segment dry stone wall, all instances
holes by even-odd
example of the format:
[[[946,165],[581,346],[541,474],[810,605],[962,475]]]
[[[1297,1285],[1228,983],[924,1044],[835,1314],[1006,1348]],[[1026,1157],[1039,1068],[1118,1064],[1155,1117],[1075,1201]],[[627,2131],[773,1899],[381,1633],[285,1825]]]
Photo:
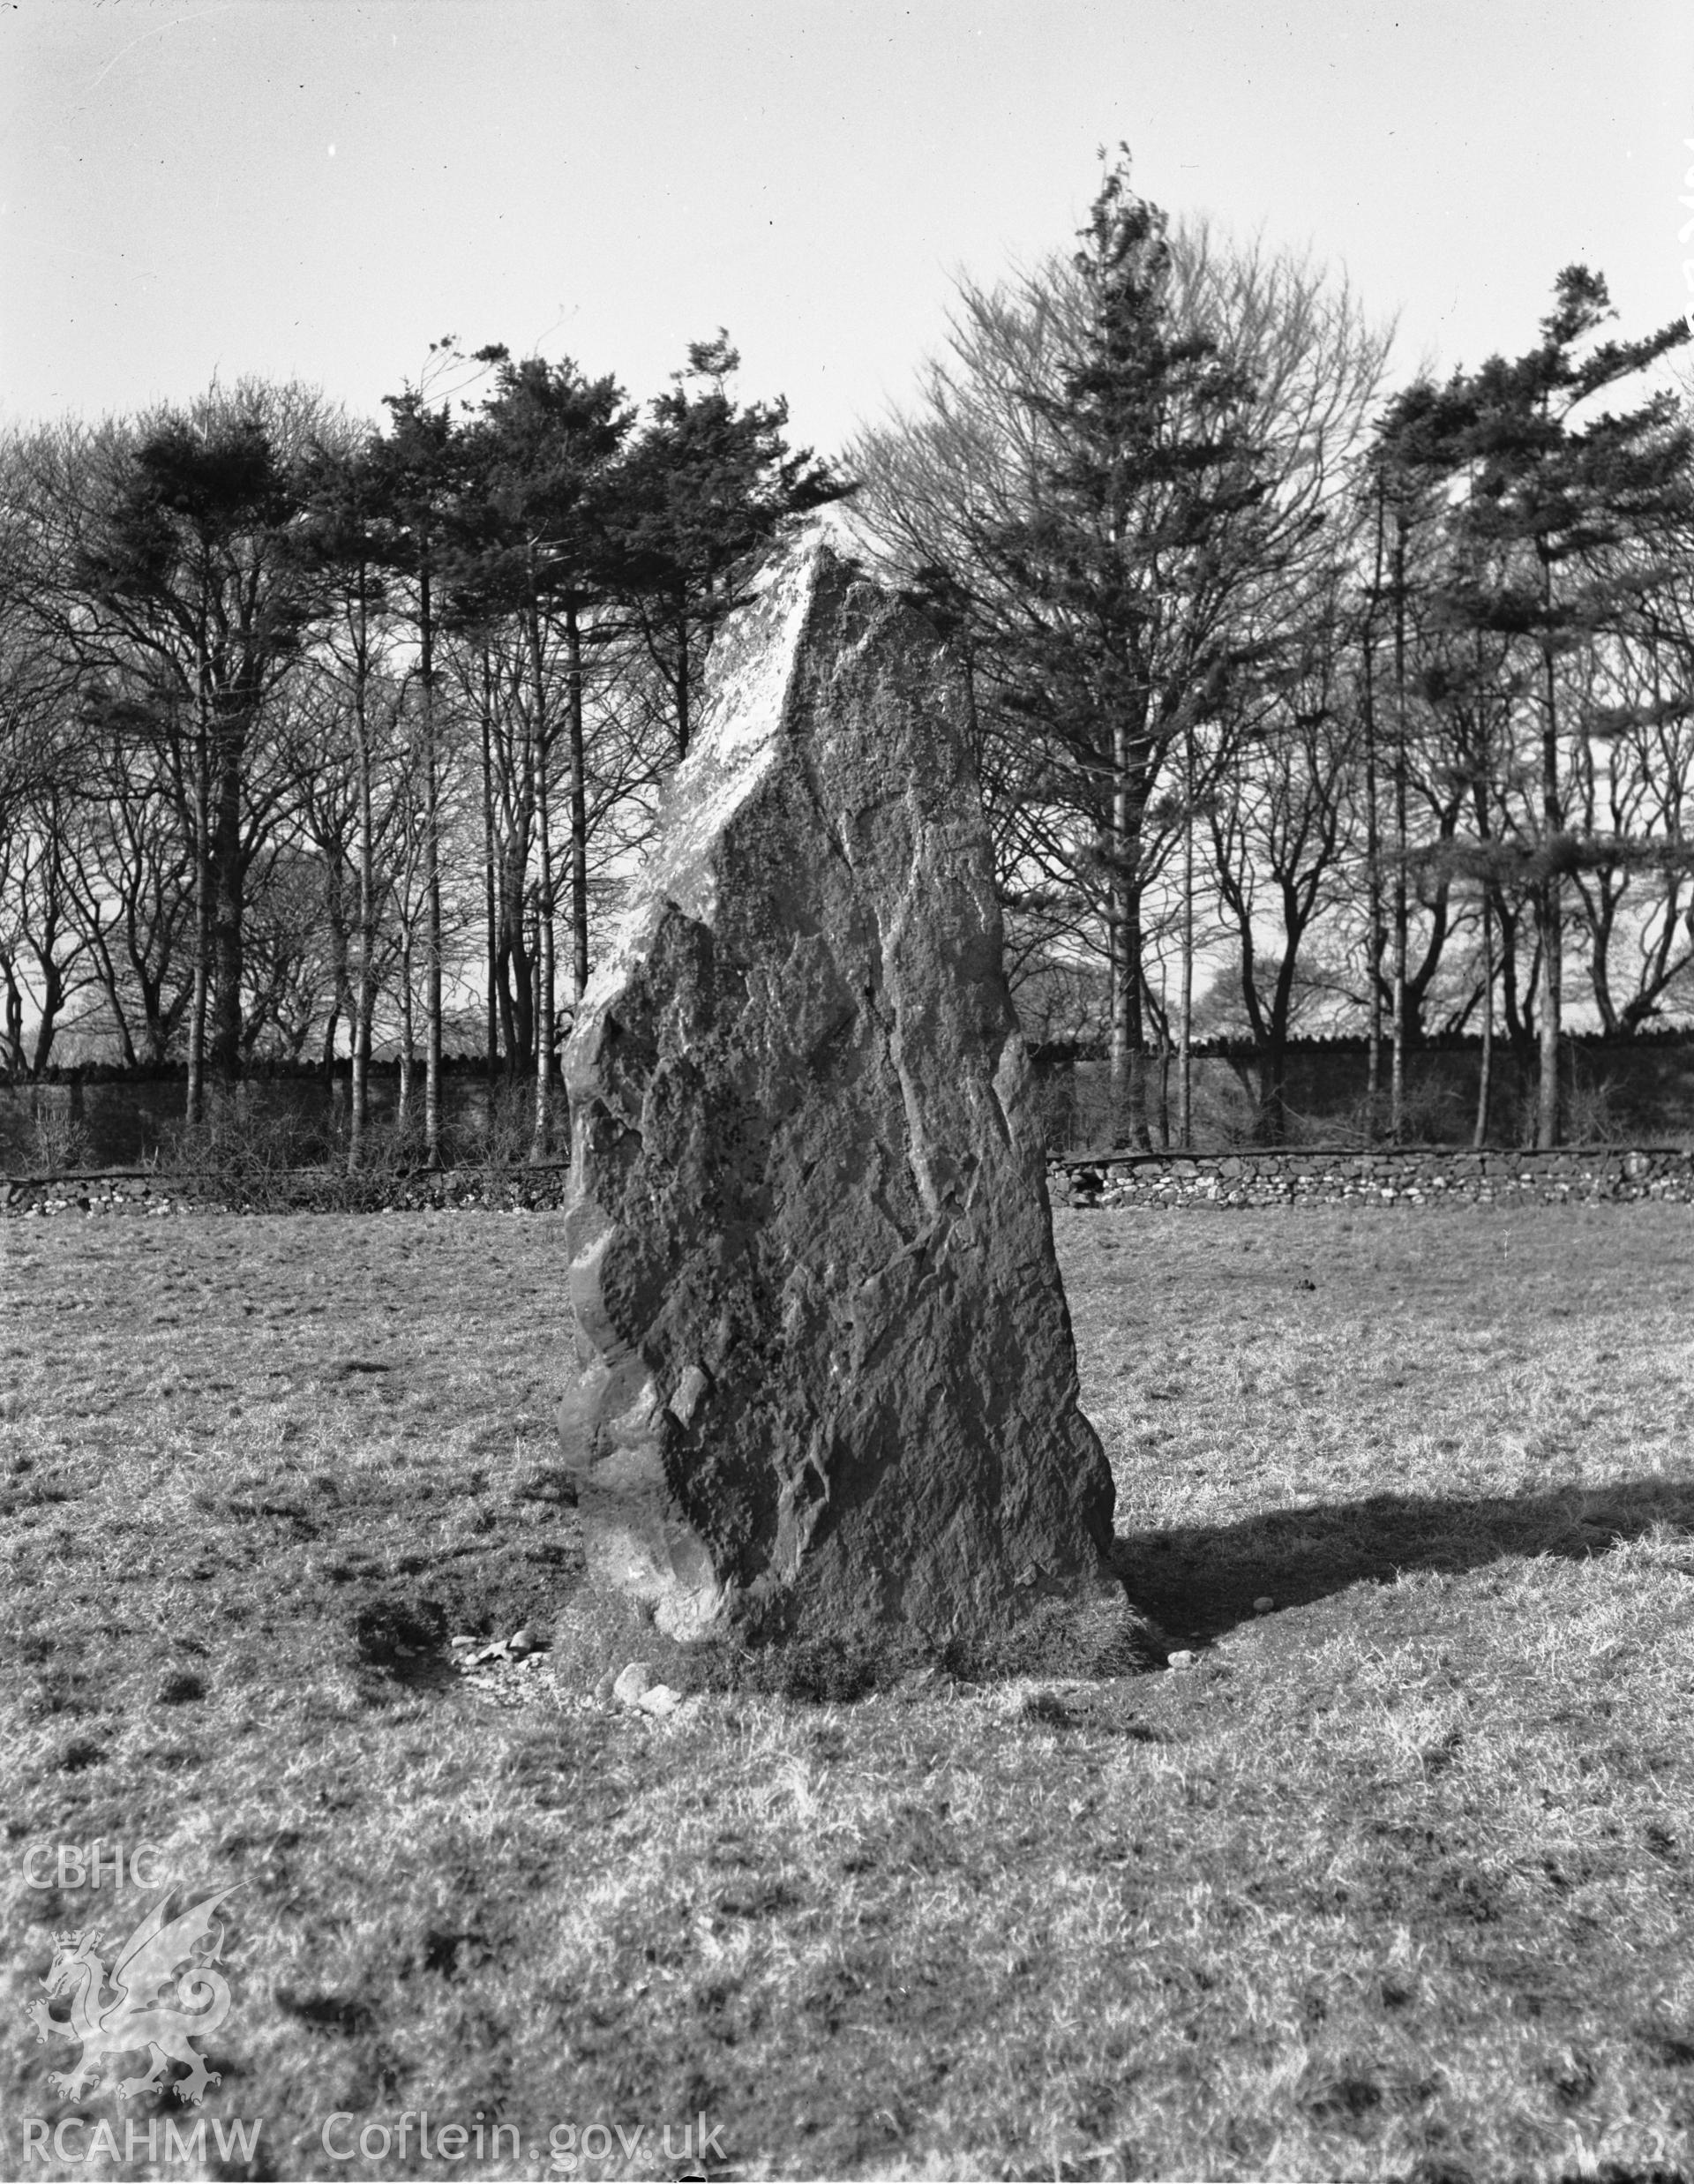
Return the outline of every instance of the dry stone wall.
[[[1257,1151],[1232,1154],[1101,1156],[1058,1159],[1050,1165],[1049,1190],[1054,1204],[1078,1207],[1128,1205],[1233,1210],[1248,1206],[1336,1204],[1415,1207],[1473,1204],[1694,1202],[1694,1148],[1612,1148],[1552,1152],[1491,1150],[1479,1155],[1443,1148],[1379,1153]],[[163,1215],[227,1211],[203,1179],[161,1172],[83,1173],[0,1180],[0,1214],[14,1218]],[[491,1178],[483,1170],[449,1170],[395,1179],[380,1205],[355,1210],[531,1212],[561,1210],[568,1198],[568,1168],[561,1165]],[[326,1178],[304,1175],[288,1211],[339,1210]]]
[[[13,1218],[155,1216],[184,1213],[454,1211],[528,1212],[558,1210],[567,1198],[569,1167],[558,1164],[511,1170],[453,1169],[385,1175],[367,1173],[351,1180],[342,1173],[308,1169],[280,1172],[248,1185],[222,1186],[206,1175],[159,1171],[74,1171],[40,1176],[0,1177],[0,1212]]]
[[[1393,1151],[1253,1150],[1219,1155],[1121,1154],[1055,1160],[1050,1164],[1049,1188],[1055,1203],[1079,1207],[1127,1206],[1230,1209],[1270,1205],[1337,1204],[1416,1207],[1537,1203],[1621,1203],[1657,1199],[1694,1203],[1694,1148],[1607,1147],[1547,1152],[1406,1147]]]

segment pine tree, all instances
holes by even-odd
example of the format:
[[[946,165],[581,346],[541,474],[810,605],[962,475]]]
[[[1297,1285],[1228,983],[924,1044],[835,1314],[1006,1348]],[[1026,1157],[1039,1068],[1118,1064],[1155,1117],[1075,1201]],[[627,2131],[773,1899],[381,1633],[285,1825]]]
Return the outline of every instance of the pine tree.
[[[796,517],[850,495],[854,487],[806,449],[791,450],[783,436],[789,415],[785,400],[737,405],[726,386],[739,367],[740,357],[722,329],[715,341],[690,344],[687,369],[672,376],[674,390],[653,402],[650,423],[620,465],[616,484],[622,593],[635,613],[647,648],[669,691],[678,758],[686,755],[694,727],[701,665],[715,629],[746,594],[737,580],[751,554],[778,538]]]
[[[540,1003],[537,1029],[534,1158],[543,1158],[548,1147],[556,1009],[555,909],[551,819],[553,714],[548,638],[555,625],[562,633],[566,657],[565,713],[568,774],[573,1002],[580,1002],[588,979],[588,837],[584,653],[612,581],[611,467],[635,417],[612,377],[589,380],[568,359],[555,367],[537,357],[513,364],[497,350],[482,354],[498,366],[496,386],[468,441],[476,505],[467,506],[455,580],[461,606],[477,614],[508,612],[521,627],[530,679],[530,747],[540,860]]]
[[[422,722],[420,761],[423,780],[422,837],[425,931],[425,1072],[424,1129],[426,1160],[433,1167],[442,1160],[443,929],[441,878],[441,782],[443,758],[438,715],[438,649],[441,630],[444,567],[450,556],[466,473],[463,438],[445,402],[431,408],[419,388],[406,387],[401,394],[384,397],[391,424],[371,448],[371,480],[379,500],[384,566],[403,579],[403,589],[390,592],[392,612],[409,624],[416,641]],[[409,949],[403,1017],[408,1031],[401,1054],[401,1119],[405,1120],[409,1103],[411,1002]]]
[[[304,561],[322,575],[334,598],[335,627],[329,640],[332,656],[340,656],[350,702],[356,811],[355,939],[356,967],[352,982],[351,1080],[349,1107],[349,1167],[356,1171],[361,1162],[369,1115],[369,1084],[376,998],[379,893],[376,870],[375,737],[371,696],[379,663],[381,619],[387,604],[383,565],[393,558],[378,456],[368,438],[355,445],[319,447],[304,472],[304,518],[296,544]]]
[[[1638,341],[1587,342],[1613,314],[1604,278],[1578,265],[1563,270],[1537,345],[1514,362],[1496,356],[1439,393],[1421,385],[1401,398],[1384,427],[1390,459],[1402,468],[1448,473],[1455,486],[1451,572],[1435,597],[1438,621],[1448,630],[1492,641],[1495,668],[1511,704],[1529,696],[1537,792],[1534,826],[1517,842],[1477,840],[1458,852],[1496,894],[1508,877],[1529,889],[1540,954],[1536,1143],[1551,1147],[1562,1136],[1560,1069],[1567,882],[1588,862],[1632,852],[1630,845],[1589,841],[1569,824],[1566,746],[1592,730],[1561,687],[1564,663],[1626,626],[1656,572],[1638,548],[1656,529],[1694,514],[1694,439],[1668,392],[1651,395],[1630,409],[1578,418],[1578,411],[1689,339],[1688,323],[1679,319]]]
[[[251,851],[243,807],[251,752],[267,701],[296,661],[314,609],[288,532],[301,509],[300,475],[260,404],[238,399],[233,404],[213,398],[192,415],[169,413],[152,424],[128,454],[80,562],[79,579],[101,615],[116,626],[144,674],[156,676],[166,705],[186,698],[193,723],[192,814],[196,914],[195,983],[189,1024],[188,1118],[199,1116],[203,1066],[226,1085],[238,1075],[242,1048],[244,889]]]
[[[1083,334],[1053,394],[1032,390],[1027,398],[1057,451],[1040,460],[1030,511],[1001,525],[991,546],[1021,604],[1020,626],[1001,657],[1008,702],[1048,754],[1055,792],[1085,815],[1094,838],[1093,875],[1106,908],[1113,1129],[1146,1143],[1142,1075],[1145,827],[1165,768],[1242,657],[1229,623],[1243,563],[1271,561],[1256,514],[1267,491],[1257,450],[1241,424],[1250,386],[1211,335],[1178,326],[1165,214],[1129,189],[1128,155],[1106,175],[1074,262],[1087,299]]]

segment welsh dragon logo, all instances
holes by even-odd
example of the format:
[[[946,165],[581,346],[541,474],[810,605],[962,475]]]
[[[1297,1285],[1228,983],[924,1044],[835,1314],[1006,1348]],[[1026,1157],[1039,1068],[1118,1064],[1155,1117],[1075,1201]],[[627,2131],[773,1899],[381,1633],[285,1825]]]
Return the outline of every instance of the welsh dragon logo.
[[[75,2099],[99,2086],[108,2059],[146,2048],[151,2066],[145,2074],[116,2082],[119,2099],[161,2090],[170,2060],[186,2064],[191,2075],[176,2082],[175,2091],[183,2102],[201,2105],[206,2085],[219,2082],[191,2042],[221,2025],[232,2006],[229,1983],[212,1965],[221,1963],[222,1926],[214,1944],[208,1940],[214,1915],[234,1888],[206,1899],[167,1923],[168,1890],[125,1941],[108,1979],[94,1929],[57,1933],[55,1956],[43,1985],[49,1997],[27,2010],[41,2043],[52,2037],[81,2041],[82,2055],[74,2071],[49,2073],[49,2083],[63,2098]],[[50,2014],[51,2003],[69,1998],[69,2021],[62,2022]],[[101,1989],[109,1984],[113,1998],[101,2004]],[[161,1994],[175,1981],[174,2000]]]

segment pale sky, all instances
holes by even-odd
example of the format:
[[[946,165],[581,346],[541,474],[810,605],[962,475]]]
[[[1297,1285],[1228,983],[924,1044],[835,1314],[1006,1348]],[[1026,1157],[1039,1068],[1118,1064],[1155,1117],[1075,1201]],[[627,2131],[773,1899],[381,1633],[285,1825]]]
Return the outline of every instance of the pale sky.
[[[1530,346],[1559,266],[1584,259],[1607,274],[1629,335],[1694,308],[1694,5],[1681,0],[28,0],[0,9],[0,422],[136,409],[248,373],[312,380],[363,413],[425,369],[429,341],[447,333],[614,372],[635,398],[659,393],[689,343],[725,326],[744,354],[743,394],[790,396],[795,436],[828,451],[910,390],[919,357],[940,340],[954,274],[989,278],[1070,241],[1096,186],[1098,146],[1129,141],[1137,186],[1166,207],[1344,265],[1372,311],[1400,318],[1400,366],[1467,364]]]

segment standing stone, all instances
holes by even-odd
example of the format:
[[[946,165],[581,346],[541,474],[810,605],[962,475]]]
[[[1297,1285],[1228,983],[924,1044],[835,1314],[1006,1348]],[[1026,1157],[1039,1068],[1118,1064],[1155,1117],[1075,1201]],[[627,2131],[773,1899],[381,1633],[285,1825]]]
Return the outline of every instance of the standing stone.
[[[1073,1337],[1052,1245],[1042,1144],[1006,980],[987,830],[935,634],[815,540],[779,561],[714,643],[702,727],[669,793],[656,844],[621,928],[583,1000],[564,1062],[573,1117],[573,1187],[567,1228],[578,1373],[559,1415],[564,1456],[577,1479],[589,1584],[647,1603],[661,1632],[685,1640],[745,1621],[798,1635],[895,1624],[927,1640],[1001,1633],[1041,1599],[1088,1602],[1092,1631],[1122,1605],[1106,1570],[1114,1488],[1099,1441],[1079,1411]]]

